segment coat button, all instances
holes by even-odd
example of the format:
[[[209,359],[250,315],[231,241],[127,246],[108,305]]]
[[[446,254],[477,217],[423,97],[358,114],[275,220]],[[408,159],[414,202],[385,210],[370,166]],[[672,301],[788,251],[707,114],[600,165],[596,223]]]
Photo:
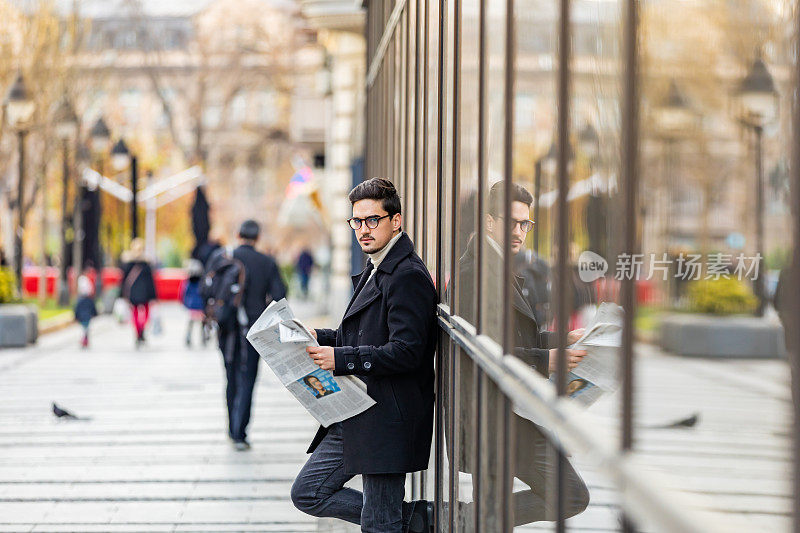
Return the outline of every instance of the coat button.
[[[371,367],[371,362],[367,361],[363,363],[363,367],[365,370],[369,370]]]
[[[349,370],[353,370],[355,367],[354,362],[353,364],[352,362],[347,364],[347,369]]]

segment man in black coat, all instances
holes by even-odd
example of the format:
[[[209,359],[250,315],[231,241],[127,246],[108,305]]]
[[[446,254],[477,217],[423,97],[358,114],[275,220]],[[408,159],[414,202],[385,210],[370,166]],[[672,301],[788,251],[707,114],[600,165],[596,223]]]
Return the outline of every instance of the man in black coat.
[[[349,195],[354,215],[349,221],[364,252],[369,255],[370,261],[362,273],[353,277],[355,290],[338,330],[315,330],[320,347],[309,347],[308,352],[317,365],[338,375],[355,375],[364,382],[368,393],[377,403],[366,411],[344,421],[319,430],[309,449],[311,456],[295,480],[291,495],[296,508],[315,516],[335,517],[361,525],[363,532],[392,533],[406,531],[428,531],[428,505],[404,501],[405,473],[427,469],[433,428],[434,382],[433,364],[436,340],[436,293],[428,269],[414,251],[413,243],[402,230],[400,199],[392,183],[387,179],[373,178],[356,186]],[[342,486],[358,473],[362,475],[363,493]]]
[[[240,327],[221,337],[220,345],[224,355],[227,381],[226,398],[228,404],[230,437],[233,441],[236,449],[242,451],[249,449],[250,445],[246,438],[246,431],[250,418],[253,392],[258,370],[259,356],[256,350],[245,338],[245,334],[271,302],[286,297],[286,291],[275,260],[271,257],[255,250],[254,246],[259,237],[260,229],[258,223],[252,220],[247,220],[240,225],[239,236],[240,244],[233,252],[233,258],[241,262],[245,271],[245,280],[241,307],[238,318]]]
[[[511,222],[504,221],[503,189],[505,182],[501,181],[495,184],[490,191],[487,214],[484,221],[485,235],[482,252],[486,276],[484,280],[482,333],[501,343],[503,335],[503,275],[504,267],[502,242],[509,236],[511,253],[515,256],[522,252],[525,235],[535,222],[528,219],[532,196],[525,188],[517,184],[512,184]],[[546,490],[556,472],[557,462],[553,446],[538,426],[526,419],[513,414],[516,432],[513,475],[528,485],[529,489],[513,493],[515,526],[537,521],[555,521],[557,517],[555,494]],[[511,297],[513,328],[513,342],[512,353],[545,377],[556,370],[556,352],[554,335],[550,332],[542,330],[528,301],[523,295],[524,279],[513,275]],[[473,234],[460,261],[458,282],[459,302],[457,313],[473,324],[476,316],[473,297],[475,290],[476,241]],[[585,510],[589,501],[588,489],[576,471],[566,461],[564,474],[566,495],[563,517],[568,518]],[[456,408],[461,434],[465,435],[457,467],[463,472],[473,472],[472,412],[469,401],[462,400]],[[462,365],[459,377],[462,391],[471,389],[473,381],[472,365]],[[579,364],[587,352],[567,349],[567,363],[570,370]],[[498,420],[487,420],[489,434],[499,433]],[[568,343],[574,343],[583,334],[583,330],[575,330],[568,334]],[[469,522],[470,504],[462,506],[462,513]],[[445,388],[443,405],[448,405]]]

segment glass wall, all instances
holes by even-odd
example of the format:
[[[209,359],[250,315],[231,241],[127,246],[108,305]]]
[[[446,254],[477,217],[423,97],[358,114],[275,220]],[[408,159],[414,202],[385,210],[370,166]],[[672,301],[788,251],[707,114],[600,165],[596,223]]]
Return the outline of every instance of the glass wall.
[[[798,494],[789,486],[796,448],[790,368],[796,359],[785,347],[784,323],[800,324],[791,260],[797,242],[790,215],[794,177],[791,96],[797,74],[793,36],[797,8],[788,2],[760,0],[639,2],[634,0],[401,0],[368,2],[367,176],[390,176],[401,185],[406,227],[435,280],[440,299],[436,434],[429,471],[414,476],[412,497],[436,500],[437,531],[575,530],[580,531],[788,531]]]

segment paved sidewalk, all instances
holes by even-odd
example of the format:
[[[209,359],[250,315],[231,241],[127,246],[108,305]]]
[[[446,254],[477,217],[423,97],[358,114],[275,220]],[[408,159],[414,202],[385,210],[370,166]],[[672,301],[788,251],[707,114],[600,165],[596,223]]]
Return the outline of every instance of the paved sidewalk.
[[[288,498],[291,481],[306,459],[305,450],[317,425],[262,363],[249,433],[253,448],[248,452],[235,452],[228,442],[221,357],[215,347],[187,349],[184,345],[184,312],[176,305],[162,305],[165,335],[151,338],[143,350],[134,351],[132,328],[102,316],[93,326],[92,348],[79,350],[80,329],[74,326],[42,337],[36,347],[0,352],[0,531],[77,531],[81,532],[176,531],[352,532],[358,529],[333,519],[318,521],[295,510]],[[674,475],[668,481],[696,507],[736,524],[730,531],[786,531],[789,523],[789,412],[788,369],[785,361],[734,361],[689,359],[667,355],[648,345],[637,346],[637,446],[649,468]],[[616,496],[604,479],[593,472],[590,458],[573,457],[593,495],[589,510],[570,521],[570,531],[592,532],[617,531]],[[618,437],[619,394],[607,396],[589,410],[611,443]],[[701,422],[694,429],[656,429],[652,427],[698,412]],[[51,414],[52,401],[88,420],[60,421]],[[321,325],[312,306],[292,302],[297,314],[312,325]],[[461,498],[471,500],[470,476],[461,474]],[[553,530],[553,524],[526,525],[523,530]]]
[[[249,434],[253,447],[249,452],[234,452],[227,438],[222,361],[212,342],[206,349],[184,347],[184,314],[177,305],[160,305],[165,335],[151,336],[145,348],[135,351],[131,326],[115,324],[110,317],[102,317],[93,324],[92,347],[85,351],[79,349],[80,329],[73,327],[42,337],[35,348],[0,351],[0,484],[0,531],[318,531],[317,521],[295,510],[288,497],[291,480],[306,459],[305,449],[318,425],[280,385],[265,365],[261,366]],[[51,414],[51,402],[90,420],[59,420]],[[295,311],[303,318],[315,313],[306,305],[298,304]]]

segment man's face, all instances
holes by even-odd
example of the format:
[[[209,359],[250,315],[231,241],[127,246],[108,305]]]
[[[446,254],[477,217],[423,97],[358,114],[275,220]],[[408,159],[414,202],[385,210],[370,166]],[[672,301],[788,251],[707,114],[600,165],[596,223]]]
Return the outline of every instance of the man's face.
[[[319,391],[323,391],[323,386],[321,382],[316,378],[314,377],[310,377],[309,380],[311,387]]]
[[[382,218],[378,223],[377,228],[369,228],[363,220],[370,217],[384,217],[389,214],[384,210],[381,200],[363,199],[354,203],[352,207],[353,218],[363,219],[360,229],[354,230],[356,237],[363,252],[370,254],[380,251],[385,247],[400,228],[402,224],[402,217],[399,213],[391,217]]]
[[[511,205],[511,215],[515,223],[511,229],[511,252],[516,255],[521,249],[526,233],[521,228],[521,224],[515,222],[518,221],[529,220],[529,206],[523,202],[517,201],[513,201]],[[495,241],[502,245],[505,239],[506,232],[508,231],[508,223],[501,217],[496,218],[491,215],[487,215],[488,233]]]

